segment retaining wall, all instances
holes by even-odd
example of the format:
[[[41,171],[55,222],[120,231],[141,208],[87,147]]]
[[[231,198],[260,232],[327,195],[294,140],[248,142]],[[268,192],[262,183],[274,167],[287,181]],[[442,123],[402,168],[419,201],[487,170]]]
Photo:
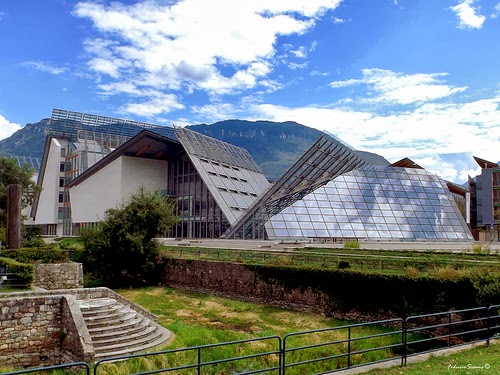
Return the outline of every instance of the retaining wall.
[[[17,297],[0,298],[0,366],[27,367],[50,365],[69,361],[86,360],[90,361],[93,357],[93,349],[85,346],[76,327],[79,321],[83,322],[82,313],[73,306],[76,301],[68,301],[68,296],[55,295],[51,296],[37,296],[21,298]]]
[[[49,290],[83,288],[83,267],[81,263],[69,262],[71,263],[41,264],[36,264],[34,274],[34,285],[41,288]]]
[[[279,283],[269,283],[259,278],[256,272],[239,263],[217,262],[171,259],[166,262],[165,272],[163,279],[166,284],[170,286],[210,293],[228,297],[267,304],[294,310],[306,310],[324,313],[331,308],[326,295],[308,287],[292,289],[288,289]]]

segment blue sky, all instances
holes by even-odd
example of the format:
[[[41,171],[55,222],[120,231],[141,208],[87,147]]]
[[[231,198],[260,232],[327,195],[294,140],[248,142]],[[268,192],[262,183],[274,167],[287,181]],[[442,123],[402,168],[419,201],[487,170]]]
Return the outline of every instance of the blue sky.
[[[53,107],[167,125],[209,123],[232,118],[254,120],[293,121],[332,133],[355,148],[379,153],[392,162],[407,157],[446,179],[461,182],[478,171],[471,155],[497,162],[500,158],[500,0],[220,0],[146,1],[0,0],[0,138],[5,138],[26,124],[49,116]]]

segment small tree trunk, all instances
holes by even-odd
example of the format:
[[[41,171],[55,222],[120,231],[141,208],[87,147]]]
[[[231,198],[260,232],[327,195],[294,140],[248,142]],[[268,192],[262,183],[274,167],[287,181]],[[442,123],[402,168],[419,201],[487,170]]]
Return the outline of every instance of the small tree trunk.
[[[19,249],[21,246],[21,184],[15,184],[13,185],[8,185],[7,190],[7,242],[6,246],[11,249]]]

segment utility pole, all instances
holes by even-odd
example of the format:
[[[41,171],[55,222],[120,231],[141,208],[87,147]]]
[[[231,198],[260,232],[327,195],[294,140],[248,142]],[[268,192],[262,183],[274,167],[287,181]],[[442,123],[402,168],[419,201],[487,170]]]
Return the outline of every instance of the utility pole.
[[[19,249],[21,246],[21,184],[13,184],[7,186],[7,240],[6,247],[10,249]]]

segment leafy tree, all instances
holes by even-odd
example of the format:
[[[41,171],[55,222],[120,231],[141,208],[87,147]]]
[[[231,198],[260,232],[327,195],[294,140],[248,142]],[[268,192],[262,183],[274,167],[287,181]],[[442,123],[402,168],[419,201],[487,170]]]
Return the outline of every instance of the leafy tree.
[[[15,159],[2,156],[0,159],[0,239],[5,242],[5,234],[6,218],[7,196],[7,186],[11,184],[20,184],[22,187],[22,204],[23,208],[27,207],[32,202],[37,191],[40,191],[40,187],[37,186],[35,181],[33,181],[34,169],[26,164],[20,167]]]
[[[95,278],[99,279],[106,285],[112,287],[134,286],[152,284],[157,281],[158,274],[159,246],[155,238],[169,230],[177,223],[178,219],[175,215],[175,203],[163,197],[159,191],[150,192],[143,188],[130,197],[128,201],[117,208],[107,210],[104,218],[95,229],[84,231],[83,235],[84,249],[81,258],[87,271]]]

